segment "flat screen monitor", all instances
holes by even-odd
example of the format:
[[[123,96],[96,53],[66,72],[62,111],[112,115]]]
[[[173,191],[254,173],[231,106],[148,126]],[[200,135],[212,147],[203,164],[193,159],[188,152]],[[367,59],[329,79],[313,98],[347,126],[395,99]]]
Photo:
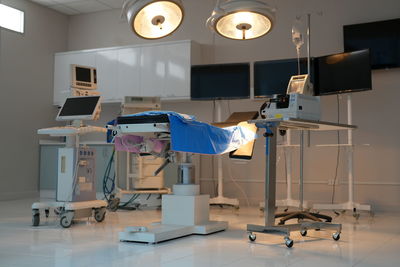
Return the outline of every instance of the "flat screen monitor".
[[[298,61],[296,57],[292,59],[288,59],[267,61],[259,61],[254,63],[254,97],[270,97],[275,94],[286,94],[288,84],[292,76],[298,75]],[[307,58],[300,58],[300,74],[307,74]],[[313,82],[313,62],[311,59],[311,82]]]
[[[372,69],[393,68],[400,67],[400,19],[395,19],[391,20],[381,21],[368,23],[349,25],[343,26],[344,50],[346,52],[356,51],[357,50],[370,49],[371,57],[371,65]]]
[[[235,63],[233,64],[224,64],[202,65],[192,66],[191,71],[191,99],[196,100],[207,100],[230,99],[245,99],[250,97],[250,63]]]
[[[362,51],[348,52],[315,58],[315,79],[314,88],[316,95],[324,95],[344,93],[360,91],[371,90],[372,88],[371,76],[370,57],[369,50],[360,50]]]
[[[60,110],[56,119],[56,120],[60,121],[65,120],[93,120],[97,110],[98,110],[100,103],[100,96],[85,96],[81,97],[70,97],[66,99],[64,104]]]
[[[73,64],[72,66],[71,64],[72,80],[72,87],[80,89],[89,90],[93,90],[97,89],[97,75],[96,68],[92,67],[77,65]]]

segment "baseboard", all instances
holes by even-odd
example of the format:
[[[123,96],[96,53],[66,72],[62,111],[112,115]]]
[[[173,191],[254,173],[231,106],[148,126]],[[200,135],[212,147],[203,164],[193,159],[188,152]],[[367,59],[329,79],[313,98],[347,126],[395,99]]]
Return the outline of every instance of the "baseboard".
[[[14,200],[21,199],[31,198],[35,198],[39,197],[39,192],[37,191],[25,191],[21,192],[0,192],[0,201]]]

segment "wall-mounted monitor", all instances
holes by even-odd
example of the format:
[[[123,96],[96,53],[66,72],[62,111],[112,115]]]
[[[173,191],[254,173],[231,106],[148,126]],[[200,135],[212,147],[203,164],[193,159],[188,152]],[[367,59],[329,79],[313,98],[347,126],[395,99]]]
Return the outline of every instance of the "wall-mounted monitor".
[[[344,50],[345,52],[349,52],[358,50],[369,49],[371,54],[371,65],[372,69],[393,68],[400,67],[400,19],[395,19],[391,20],[381,21],[368,23],[349,25],[343,26]]]
[[[234,63],[232,64],[223,64],[201,65],[192,66],[191,71],[191,100],[208,100],[231,99],[245,99],[250,97],[250,63]]]
[[[100,106],[100,96],[84,96],[82,97],[70,97],[66,99],[64,104],[60,110],[57,116],[56,120],[60,121],[67,120],[94,120],[96,113]]]
[[[326,56],[315,58],[315,77],[314,90],[316,95],[324,95],[363,91],[372,89],[371,75],[370,58],[369,50],[361,50],[352,52],[342,53]]]
[[[286,94],[287,88],[290,80],[293,75],[298,75],[298,60],[295,58],[289,59],[266,61],[259,61],[254,63],[254,97],[270,97],[275,94]],[[307,58],[300,58],[300,74],[307,74]],[[313,61],[311,61],[311,82],[313,82]]]
[[[71,65],[72,87],[80,89],[89,90],[93,90],[97,89],[97,77],[96,68],[92,67],[77,65],[73,64]]]

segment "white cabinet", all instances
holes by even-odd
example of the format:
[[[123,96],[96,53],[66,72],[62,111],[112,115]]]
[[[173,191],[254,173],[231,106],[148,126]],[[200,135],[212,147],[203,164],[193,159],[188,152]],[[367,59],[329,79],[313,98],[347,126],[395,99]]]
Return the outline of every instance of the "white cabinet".
[[[118,72],[117,77],[118,95],[117,100],[122,101],[125,96],[141,96],[140,83],[140,57],[141,49],[132,47],[133,48],[124,48],[118,50]]]
[[[200,63],[200,47],[195,43],[191,41],[176,41],[162,43],[109,48],[59,53],[55,54],[54,77],[54,104],[61,105],[66,97],[70,94],[71,75],[70,64],[78,64],[88,66],[93,66],[97,68],[97,76],[98,90],[102,96],[103,102],[121,102],[125,96],[160,96],[163,100],[174,99],[190,99],[190,69],[192,65]]]
[[[118,94],[117,90],[118,86],[117,73],[117,69],[119,64],[118,59],[118,50],[107,50],[103,51],[96,51],[96,58],[97,78],[97,89],[101,94],[103,102],[115,102],[118,98]]]
[[[165,67],[166,64],[165,59],[165,49],[163,45],[159,45],[155,46],[145,46],[141,48],[140,77],[141,75],[140,84],[141,92],[141,96],[164,96]]]
[[[184,43],[180,43],[176,44],[166,45],[164,47],[165,58],[164,56],[165,64],[165,68],[164,91],[163,97],[167,98],[186,97],[190,97],[190,78],[191,56],[190,58],[191,50],[191,46]]]

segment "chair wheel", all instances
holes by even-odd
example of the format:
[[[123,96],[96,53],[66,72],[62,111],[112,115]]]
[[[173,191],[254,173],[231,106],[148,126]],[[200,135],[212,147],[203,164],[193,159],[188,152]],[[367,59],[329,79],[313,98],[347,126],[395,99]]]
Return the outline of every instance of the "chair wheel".
[[[251,233],[248,235],[249,240],[252,242],[254,242],[256,239],[256,235]]]
[[[341,233],[337,232],[333,234],[332,237],[335,241],[338,241],[340,238],[340,234]]]
[[[289,238],[285,238],[285,245],[289,248],[293,247],[294,241]]]

